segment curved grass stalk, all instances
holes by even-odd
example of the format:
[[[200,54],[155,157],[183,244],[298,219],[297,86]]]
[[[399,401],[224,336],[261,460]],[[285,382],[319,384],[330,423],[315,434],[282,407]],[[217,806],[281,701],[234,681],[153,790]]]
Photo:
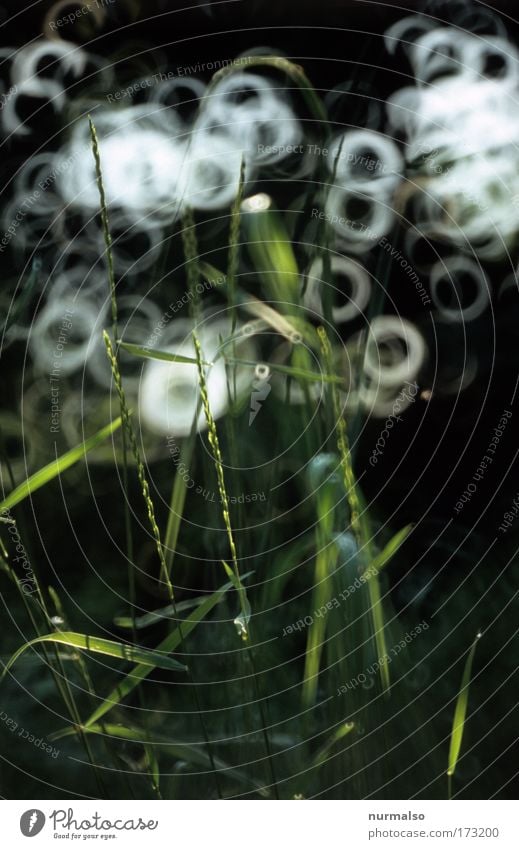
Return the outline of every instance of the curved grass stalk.
[[[59,632],[39,636],[25,643],[14,653],[5,666],[0,676],[0,682],[22,654],[28,649],[42,643],[56,643],[89,652],[111,656],[148,666],[156,667],[165,669],[186,671],[186,666],[160,652],[110,640],[73,632],[63,632]]]
[[[300,66],[282,57],[274,56],[252,56],[247,58],[247,67],[261,67],[272,68],[287,74],[300,90],[307,105],[315,118],[319,121],[327,123],[328,115],[322,101]],[[218,82],[233,73],[238,67],[241,71],[242,64],[226,66],[215,73],[208,87],[201,105],[202,109],[206,99],[212,95],[214,89]]]

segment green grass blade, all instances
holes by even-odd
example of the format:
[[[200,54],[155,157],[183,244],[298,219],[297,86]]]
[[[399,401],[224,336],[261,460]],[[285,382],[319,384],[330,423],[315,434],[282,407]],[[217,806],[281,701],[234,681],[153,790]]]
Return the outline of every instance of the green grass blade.
[[[164,540],[164,547],[166,563],[170,574],[172,573],[173,565],[184,512],[187,492],[187,483],[184,476],[177,472],[174,477],[170,500],[167,523]],[[195,426],[187,438],[182,440],[179,465],[190,469],[196,443],[197,431]]]
[[[340,385],[344,385],[344,378],[337,375],[314,372],[305,369],[268,362],[264,363],[272,370],[289,376],[295,379],[312,382],[319,382],[332,383]],[[226,358],[227,364],[247,365],[255,368],[259,363],[236,358]]]
[[[0,504],[0,513],[11,508],[61,474],[66,470],[81,460],[85,454],[95,448],[120,427],[121,423],[120,416],[79,445],[70,450],[35,473],[13,490]]]
[[[346,722],[339,727],[331,736],[327,742],[318,751],[314,759],[314,766],[321,766],[327,759],[334,746],[352,732],[356,724],[352,722]]]
[[[313,621],[308,629],[307,637],[302,695],[302,701],[305,708],[311,708],[315,703],[317,694],[319,673],[325,642],[327,624],[325,617],[312,617]],[[312,608],[317,611],[329,600],[330,588],[328,579],[331,569],[330,547],[323,546],[317,553],[316,560],[314,583],[314,590],[312,594]]]
[[[299,306],[300,279],[299,270],[292,243],[278,210],[272,209],[247,212],[243,217],[244,228],[247,238],[247,248],[256,272],[260,274],[262,282],[266,285],[270,298],[279,304],[279,308],[286,312],[290,312],[294,305]]]
[[[373,574],[377,574],[383,569],[396,553],[407,538],[415,525],[409,524],[396,533],[379,554],[375,557],[366,571]]]
[[[1,680],[16,661],[27,649],[41,643],[56,643],[93,653],[106,655],[138,663],[144,666],[157,667],[164,669],[185,671],[186,667],[167,655],[166,651],[152,650],[74,632],[58,632],[35,638],[27,642],[16,651],[5,666],[0,679]]]
[[[196,365],[197,361],[194,357],[188,357],[170,352],[153,349],[148,348],[137,344],[129,343],[119,340],[118,345],[128,353],[135,356],[149,359]],[[204,362],[204,365],[211,365],[211,363]]]
[[[227,281],[226,275],[220,270],[212,264],[202,260],[199,265],[200,272],[207,282],[211,283],[213,286],[217,287]]]
[[[482,634],[478,633],[469,652],[465,665],[455,709],[451,734],[450,746],[448,760],[447,776],[452,777],[455,771],[461,747],[464,731],[468,703],[469,689],[476,646]]]
[[[159,645],[155,651],[159,652],[170,653],[178,648],[183,638],[187,637],[223,597],[228,590],[232,588],[233,583],[227,583],[210,595],[187,619],[182,621],[182,636],[177,628],[168,635]],[[112,690],[85,723],[87,728],[95,723],[110,710],[134,690],[151,672],[151,667],[140,662],[124,679],[121,684]]]
[[[203,603],[207,596],[203,595],[176,603],[175,607],[171,604],[140,616],[136,617],[134,623],[131,617],[124,616],[114,617],[114,625],[119,628],[130,629],[134,627],[139,630],[153,625],[165,619],[175,619],[175,613],[179,613],[193,608]]]
[[[149,768],[152,785],[155,792],[160,795],[160,769],[154,746],[148,743],[144,743],[144,748],[146,755],[148,768]]]
[[[384,658],[386,658],[388,653],[385,629],[385,623],[381,591],[378,575],[372,575],[368,582],[368,589],[370,597],[372,620],[379,663]],[[388,663],[381,663],[379,671],[381,680],[382,687],[385,693],[389,692],[390,686],[390,679]]]

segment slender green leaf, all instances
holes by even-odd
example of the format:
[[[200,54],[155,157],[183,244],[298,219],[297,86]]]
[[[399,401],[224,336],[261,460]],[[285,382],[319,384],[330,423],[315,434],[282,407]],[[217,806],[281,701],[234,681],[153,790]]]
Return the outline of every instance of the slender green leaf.
[[[134,622],[131,617],[122,616],[114,618],[114,625],[119,628],[128,629],[136,628],[141,629],[151,626],[162,620],[175,618],[175,613],[179,613],[196,607],[201,604],[206,600],[206,596],[203,595],[184,600],[176,603],[175,607],[171,604],[137,617]]]
[[[450,777],[454,774],[456,767],[461,747],[465,724],[473,662],[477,644],[482,634],[478,633],[473,643],[466,660],[454,714],[449,753],[447,775]]]
[[[156,349],[148,348],[137,344],[129,343],[119,340],[118,344],[129,354],[140,357],[149,359],[196,365],[196,358],[181,355],[171,352],[163,351]],[[211,365],[210,363],[204,362],[204,365]]]
[[[27,642],[14,653],[6,665],[0,677],[0,681],[16,661],[27,649],[41,643],[56,643],[91,652],[110,656],[138,663],[142,666],[184,671],[186,667],[168,655],[167,649],[152,650],[74,632],[57,632],[35,638]]]
[[[160,790],[160,772],[158,760],[155,751],[154,745],[149,743],[144,743],[144,748],[145,750],[151,777],[154,790],[158,793]]]
[[[208,262],[201,261],[199,266],[202,276],[210,283],[216,287],[227,281],[226,275],[220,270]]]
[[[164,544],[166,562],[170,573],[172,572],[182,520],[188,488],[186,477],[178,472],[178,467],[191,468],[197,437],[197,429],[193,425],[189,436],[182,441],[179,462],[172,486]],[[195,419],[198,422],[198,407]]]
[[[356,724],[352,722],[346,722],[341,725],[331,736],[327,742],[318,751],[314,759],[314,766],[320,766],[326,762],[334,746],[352,732]]]
[[[295,379],[313,382],[323,382],[340,384],[344,384],[344,378],[337,375],[313,372],[305,369],[273,363],[269,361],[265,363],[272,370],[289,376]],[[256,368],[257,362],[250,361],[237,358],[226,358],[226,362],[230,364],[247,365]]]
[[[61,474],[82,459],[86,453],[95,448],[121,426],[121,418],[119,417],[79,445],[70,450],[35,473],[13,490],[0,504],[0,513],[11,508]]]
[[[364,574],[368,579],[368,589],[370,594],[372,618],[378,657],[384,659],[387,655],[387,645],[385,629],[385,623],[379,573],[396,553],[413,528],[411,523],[396,533],[380,553],[373,558],[370,565]],[[390,677],[388,664],[384,663],[380,667],[380,675],[383,688],[387,694],[390,687]]]
[[[370,575],[376,575],[383,569],[396,553],[405,540],[409,535],[414,527],[413,524],[409,524],[396,533],[380,553],[376,555],[366,572]]]

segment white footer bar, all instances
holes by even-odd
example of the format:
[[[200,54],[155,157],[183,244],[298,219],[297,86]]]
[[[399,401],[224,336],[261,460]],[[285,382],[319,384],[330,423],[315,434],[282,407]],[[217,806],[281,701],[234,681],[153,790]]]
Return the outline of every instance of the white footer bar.
[[[9,849],[21,846],[39,848],[76,845],[125,847],[146,845],[146,849],[185,847],[189,849],[281,849],[289,844],[293,847],[327,846],[336,849],[355,849],[393,847],[400,849],[441,849],[445,847],[469,847],[473,849],[519,849],[516,803],[512,801],[434,801],[414,802],[328,801],[324,802],[301,800],[275,802],[255,801],[83,801],[1,801],[2,845]]]

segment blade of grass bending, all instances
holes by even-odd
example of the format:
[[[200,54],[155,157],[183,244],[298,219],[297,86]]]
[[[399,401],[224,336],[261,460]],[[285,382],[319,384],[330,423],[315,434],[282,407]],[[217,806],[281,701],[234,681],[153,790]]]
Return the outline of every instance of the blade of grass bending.
[[[196,765],[211,768],[210,760],[200,748],[191,743],[176,743],[161,735],[154,734],[152,743],[154,747],[180,760],[190,762]],[[84,728],[86,733],[102,735],[103,734],[145,745],[147,741],[145,733],[142,729],[116,724],[107,724],[102,726],[96,724]],[[268,796],[268,793],[259,782],[248,776],[239,769],[228,764],[220,758],[216,758],[215,763],[220,771],[226,773],[244,785],[253,786],[262,796]],[[76,729],[68,728],[49,735],[49,741],[59,740],[77,733]]]
[[[187,667],[160,651],[141,648],[105,639],[74,632],[58,632],[37,637],[27,642],[14,653],[6,665],[0,676],[0,682],[19,657],[29,648],[42,643],[56,643],[98,654],[106,655],[130,661],[155,668],[180,671],[186,671]]]
[[[117,344],[129,354],[143,358],[165,361],[175,363],[179,363],[196,365],[196,358],[185,356],[170,352],[147,348],[134,343],[127,343],[119,339]],[[204,365],[210,365],[212,364],[204,361]]]
[[[324,745],[318,751],[314,758],[314,766],[320,766],[326,761],[334,746],[352,732],[355,727],[355,723],[351,722],[346,722],[338,728]]]
[[[166,606],[142,615],[135,618],[135,627],[138,629],[143,629],[165,619],[174,619],[175,611],[178,613],[194,608],[203,603],[206,597],[205,595],[185,600],[177,603],[174,609],[172,605]],[[125,629],[131,629],[133,625],[131,618],[122,616],[120,617],[114,617],[114,626]]]
[[[233,583],[226,583],[212,594],[188,617],[182,623],[182,637],[178,627],[173,631],[157,646],[156,651],[170,653],[174,651],[180,646],[182,639],[188,636],[222,598],[227,591],[232,588]],[[142,664],[137,664],[124,679],[121,684],[114,688],[84,724],[87,728],[95,723],[110,710],[134,690],[152,671],[150,667]]]
[[[451,735],[449,752],[447,773],[449,786],[449,798],[451,795],[451,779],[455,772],[461,748],[463,737],[467,710],[469,691],[472,673],[472,668],[476,649],[478,642],[482,634],[478,632],[467,657],[464,668],[454,714]]]
[[[96,447],[119,428],[121,424],[120,416],[91,437],[42,468],[31,476],[12,491],[0,504],[0,512],[6,511],[19,503],[82,459],[90,451]]]
[[[243,58],[248,67],[267,67],[286,73],[299,88],[307,105],[317,120],[323,122],[327,125],[328,119],[328,114],[321,100],[300,66],[282,57],[274,56],[251,56]],[[232,73],[238,68],[242,68],[242,61],[237,65],[229,65],[215,73],[206,91],[201,105],[202,109],[206,99],[211,97],[213,90],[220,80]]]
[[[253,316],[264,321],[288,340],[292,342],[295,336],[302,335],[304,340],[312,347],[317,346],[317,337],[313,326],[305,321],[297,320],[296,324],[292,323],[295,319],[292,314],[289,320],[267,304],[246,291],[236,287],[235,292],[236,304]],[[226,281],[226,277],[215,266],[203,261],[200,266],[206,279],[215,286],[220,285]],[[234,340],[232,335],[227,343],[231,344]]]
[[[220,270],[210,263],[206,261],[200,260],[199,267],[201,273],[208,283],[216,287],[227,281],[226,275]]]

